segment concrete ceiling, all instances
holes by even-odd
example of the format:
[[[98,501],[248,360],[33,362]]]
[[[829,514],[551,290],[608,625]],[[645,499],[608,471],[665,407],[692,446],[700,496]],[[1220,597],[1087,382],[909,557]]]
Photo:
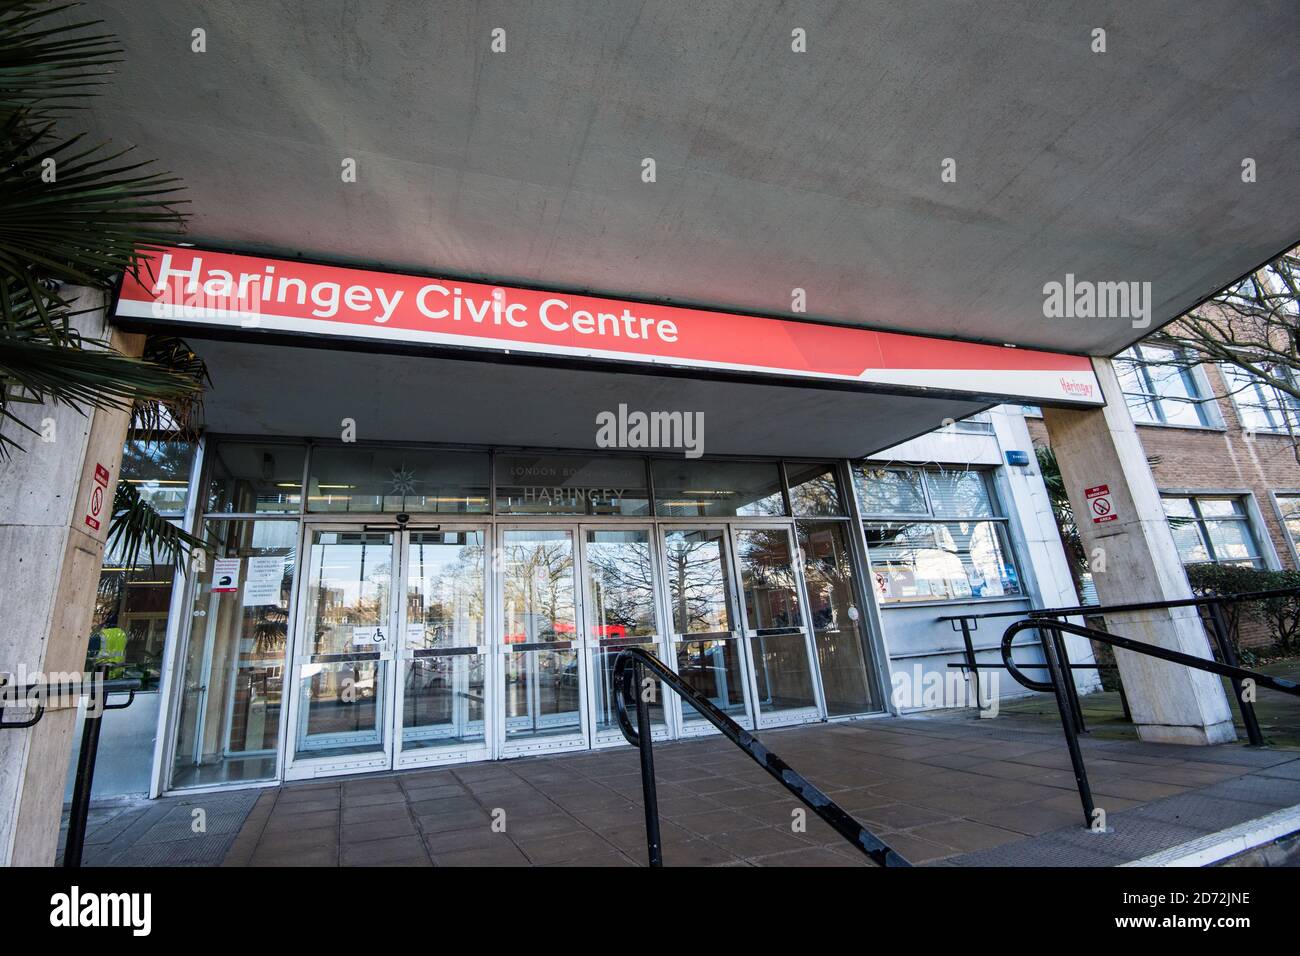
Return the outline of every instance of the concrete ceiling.
[[[793,288],[806,289],[809,318],[1097,354],[1112,354],[1143,334],[1124,319],[1044,319],[1042,286],[1069,273],[1086,280],[1151,282],[1156,326],[1297,239],[1300,221],[1296,36],[1300,34],[1300,4],[1221,1],[1088,4],[1052,0],[967,4],[944,0],[837,3],[666,2],[428,3],[411,0],[136,0],[86,5],[118,33],[127,51],[120,75],[85,119],[95,135],[138,147],[188,183],[194,241],[252,251],[787,315]],[[1107,30],[1107,53],[1090,52],[1092,28]],[[343,158],[357,159],[358,182],[341,182]],[[506,53],[490,53],[491,30],[506,30]],[[1242,158],[1256,160],[1258,182],[1241,182]],[[205,29],[207,53],[191,53],[191,30]],[[807,30],[807,53],[789,49],[794,28]],[[940,163],[957,161],[957,182],[940,182]],[[645,157],[657,161],[657,182],[640,181]]]
[[[204,428],[217,433],[339,439],[344,418],[355,421],[357,440],[596,449],[596,414],[628,403],[631,410],[687,410],[703,414],[703,448],[710,455],[855,457],[872,453],[981,410],[991,403],[942,397],[886,394],[550,367],[502,362],[462,361],[419,355],[398,355],[213,340],[193,342],[208,365],[213,385],[205,401]]]

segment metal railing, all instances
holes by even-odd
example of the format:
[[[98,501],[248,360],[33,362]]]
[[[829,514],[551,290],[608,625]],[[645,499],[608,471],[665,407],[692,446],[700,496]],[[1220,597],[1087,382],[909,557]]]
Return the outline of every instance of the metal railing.
[[[92,680],[72,683],[40,683],[17,687],[0,686],[0,729],[25,729],[35,726],[46,714],[45,701],[49,699],[68,699],[86,696],[87,702],[69,817],[68,832],[62,862],[64,868],[77,868],[81,866],[103,715],[105,711],[123,709],[131,705],[142,683],[138,678],[106,679],[108,665],[101,665]],[[24,720],[4,721],[3,712],[6,705],[29,710],[31,715]],[[127,693],[127,700],[114,704],[107,703],[110,694]]]
[[[1083,608],[1030,612],[1024,619],[1012,623],[1003,633],[1000,649],[1004,667],[1017,682],[1029,689],[1054,694],[1058,708],[1085,817],[1085,828],[1093,828],[1097,822],[1096,811],[1078,738],[1076,719],[1077,697],[1072,703],[1073,680],[1068,676],[1058,650],[1063,644],[1063,633],[1069,633],[1124,650],[1230,678],[1253,746],[1265,744],[1244,682],[1300,697],[1300,684],[1240,667],[1227,634],[1223,605],[1271,598],[1300,596],[1300,589],[1277,590],[1159,602],[1089,607],[1088,614],[1210,606],[1212,627],[1226,661],[1215,661],[1137,641],[1094,628],[1057,619],[1056,615],[1078,615]],[[1019,632],[1037,629],[1045,665],[1017,665],[1012,659],[1013,643]],[[1049,681],[1037,681],[1023,672],[1026,667],[1048,669]]]
[[[648,689],[645,673],[651,672],[721,732],[724,737],[739,748],[859,851],[881,866],[906,867],[910,865],[904,858],[840,807],[823,792],[791,768],[779,757],[657,658],[642,648],[628,648],[619,652],[614,665],[614,684],[619,726],[626,740],[639,749],[645,813],[649,866],[662,867],[662,848],[658,812]],[[634,729],[628,714],[628,704],[636,708],[637,722]]]

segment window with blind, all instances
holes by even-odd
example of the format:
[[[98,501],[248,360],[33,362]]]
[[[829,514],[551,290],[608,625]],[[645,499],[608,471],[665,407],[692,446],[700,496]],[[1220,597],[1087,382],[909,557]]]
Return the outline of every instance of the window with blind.
[[[1208,404],[1213,399],[1203,387],[1191,363],[1177,350],[1146,345],[1137,345],[1116,357],[1114,365],[1125,399],[1135,422],[1143,424],[1175,425],[1201,427],[1212,425]]]
[[[1286,433],[1300,431],[1300,400],[1236,366],[1221,365],[1220,370],[1237,412],[1242,427],[1247,430]],[[1283,381],[1294,381],[1289,370],[1277,369],[1269,372]]]
[[[1210,497],[1164,496],[1162,500],[1180,558],[1184,564],[1209,562],[1263,567],[1264,563],[1253,527],[1243,499],[1239,497]]]
[[[928,601],[965,601],[1022,595],[1018,573],[1011,555],[1005,517],[1000,513],[988,472],[975,470],[940,470],[893,466],[885,468],[863,463],[855,468],[855,486],[862,513],[876,595],[884,605]]]

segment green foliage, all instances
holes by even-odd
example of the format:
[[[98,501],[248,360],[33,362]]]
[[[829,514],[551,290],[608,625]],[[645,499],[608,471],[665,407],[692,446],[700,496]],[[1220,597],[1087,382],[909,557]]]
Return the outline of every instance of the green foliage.
[[[1198,595],[1225,595],[1287,589],[1293,591],[1289,595],[1258,601],[1224,605],[1233,642],[1238,643],[1239,623],[1246,618],[1266,624],[1273,639],[1284,652],[1292,650],[1300,633],[1300,571],[1259,569],[1251,566],[1208,563],[1187,565],[1186,572],[1193,592]]]
[[[208,378],[202,362],[180,339],[149,335],[141,358],[122,354],[107,340],[79,333],[72,321],[98,303],[78,308],[65,286],[82,286],[108,296],[122,272],[138,273],[143,252],[178,240],[184,225],[180,180],[127,157],[129,151],[84,144],[82,135],[59,136],[56,121],[86,107],[122,56],[116,39],[98,22],[67,16],[81,4],[31,0],[0,0],[0,429],[0,458],[23,450],[14,433],[38,434],[21,410],[25,406],[54,404],[86,413],[91,409],[129,409],[147,437],[188,428]],[[114,520],[119,548],[159,550],[179,562],[190,539],[161,519],[148,503],[119,489]]]

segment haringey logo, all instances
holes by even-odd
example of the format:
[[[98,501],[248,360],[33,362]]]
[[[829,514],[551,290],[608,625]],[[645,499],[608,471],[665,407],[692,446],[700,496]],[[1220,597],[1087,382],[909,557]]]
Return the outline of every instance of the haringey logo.
[[[1091,383],[1069,379],[1063,377],[1058,380],[1063,393],[1091,397],[1095,388]]]
[[[134,936],[148,936],[151,931],[151,893],[135,893],[81,892],[78,886],[73,885],[68,893],[56,893],[51,898],[50,926],[65,928],[90,927],[130,927]]]

